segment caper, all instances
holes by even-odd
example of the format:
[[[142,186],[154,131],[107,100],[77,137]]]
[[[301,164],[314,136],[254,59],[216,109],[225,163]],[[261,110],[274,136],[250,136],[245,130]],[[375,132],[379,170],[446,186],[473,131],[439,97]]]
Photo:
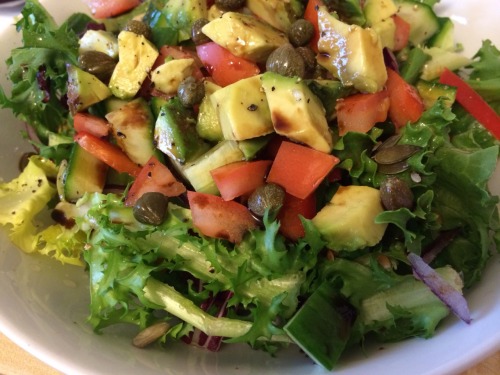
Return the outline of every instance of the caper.
[[[414,195],[406,181],[397,177],[393,176],[389,176],[381,183],[380,188],[380,195],[382,204],[386,210],[396,210],[402,208],[412,209],[414,202]]]
[[[255,215],[262,216],[265,214],[266,209],[273,210],[279,210],[283,203],[285,196],[285,190],[280,186],[276,184],[272,183],[266,183],[256,189],[250,196],[247,203],[249,208]]]
[[[226,11],[233,11],[237,10],[241,8],[245,5],[246,1],[247,0],[215,0],[215,4],[218,8],[223,10]]]
[[[146,192],[138,199],[133,208],[133,214],[135,219],[140,222],[144,224],[156,225],[160,225],[163,221],[167,210],[168,202],[168,198],[161,193],[157,192]]]
[[[141,21],[132,19],[133,20],[128,21],[123,30],[126,31],[132,32],[139,35],[143,35],[146,39],[150,40],[152,36],[152,32],[150,27],[145,23]]]
[[[302,57],[291,44],[284,44],[273,51],[269,56],[266,62],[266,67],[267,71],[271,71],[287,77],[296,77],[303,78],[305,74],[305,63]]]
[[[180,83],[178,87],[177,94],[182,105],[188,108],[200,103],[205,95],[205,88],[204,84],[200,81],[191,76],[186,78]]]
[[[78,56],[78,62],[81,69],[96,76],[100,80],[106,83],[108,82],[114,70],[117,63],[113,58],[106,54],[102,52],[96,51],[87,51]]]
[[[202,32],[202,28],[210,22],[205,18],[200,18],[196,20],[193,23],[191,30],[191,38],[195,45],[200,45],[211,41],[211,39]]]
[[[300,47],[297,47],[296,50],[302,57],[304,61],[305,66],[305,70],[306,72],[311,74],[315,71],[317,63],[316,58],[316,54],[310,47],[304,46]]]
[[[290,43],[296,47],[303,46],[307,45],[312,38],[314,34],[314,28],[311,22],[307,20],[303,19],[299,19],[293,22],[288,31],[288,36]]]

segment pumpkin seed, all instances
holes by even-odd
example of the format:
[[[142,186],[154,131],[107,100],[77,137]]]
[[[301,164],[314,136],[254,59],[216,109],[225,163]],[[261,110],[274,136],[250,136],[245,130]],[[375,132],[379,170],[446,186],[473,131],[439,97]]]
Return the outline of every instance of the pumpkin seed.
[[[403,161],[397,163],[391,164],[379,164],[378,167],[378,172],[388,175],[392,175],[400,173],[406,171],[409,167],[407,160],[403,160]]]
[[[410,145],[406,144],[397,145],[389,146],[377,151],[373,158],[378,164],[392,164],[400,162],[406,160],[411,156],[420,150],[419,146]]]

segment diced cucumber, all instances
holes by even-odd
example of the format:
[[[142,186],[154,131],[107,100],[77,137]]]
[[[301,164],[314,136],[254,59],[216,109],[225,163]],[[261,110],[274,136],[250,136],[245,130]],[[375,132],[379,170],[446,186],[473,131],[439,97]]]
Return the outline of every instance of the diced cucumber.
[[[452,71],[463,67],[471,63],[471,59],[457,52],[450,51],[436,47],[429,48],[425,48],[424,52],[432,57],[423,67],[421,78],[425,80],[433,80],[439,77],[443,70],[446,68]]]
[[[451,51],[455,51],[454,26],[453,22],[450,18],[446,17],[444,18],[439,18],[440,30],[430,39],[428,43],[430,47],[437,47],[446,50]]]
[[[412,44],[417,46],[426,44],[424,43],[438,32],[440,28],[439,20],[431,6],[418,1],[406,0],[397,0],[396,3],[398,10],[397,14],[407,22],[410,24],[410,33],[409,40]]]
[[[250,160],[254,158],[258,152],[264,148],[268,143],[274,135],[274,133],[263,136],[241,141],[238,142],[238,146],[243,153],[246,160]]]

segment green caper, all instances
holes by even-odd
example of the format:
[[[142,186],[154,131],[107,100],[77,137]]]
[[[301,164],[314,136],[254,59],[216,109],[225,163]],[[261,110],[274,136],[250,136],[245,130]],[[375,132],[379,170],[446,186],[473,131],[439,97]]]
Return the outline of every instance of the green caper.
[[[220,9],[226,11],[233,11],[237,10],[241,8],[245,5],[246,1],[247,0],[215,0],[215,5]]]
[[[150,40],[152,36],[152,32],[150,26],[145,23],[141,21],[132,19],[133,20],[128,21],[123,30],[125,31],[129,31],[139,35],[143,35],[146,39]]]
[[[146,192],[138,199],[133,208],[133,214],[135,219],[140,222],[144,224],[156,225],[160,225],[163,221],[167,210],[168,202],[168,198],[161,193],[157,192]]]
[[[200,103],[205,95],[205,87],[203,82],[197,80],[191,76],[185,79],[180,83],[178,87],[177,94],[183,106],[188,108]]]
[[[304,61],[305,66],[305,70],[306,72],[311,74],[315,71],[317,63],[316,58],[316,54],[310,47],[304,46],[300,47],[297,47],[296,50],[302,57]]]
[[[106,54],[102,52],[96,51],[87,51],[78,56],[78,62],[81,69],[96,76],[100,80],[105,83],[108,82],[114,70],[117,63],[113,58]]]
[[[312,38],[314,34],[314,27],[310,21],[303,19],[298,19],[291,25],[288,31],[288,35],[290,43],[296,47],[303,46],[307,45]]]
[[[209,22],[206,18],[200,18],[196,20],[195,20],[192,26],[191,31],[191,38],[195,45],[200,45],[211,41],[211,39],[202,32],[202,28]]]
[[[303,78],[305,74],[305,63],[303,58],[295,49],[291,44],[284,44],[273,51],[269,56],[266,62],[266,70],[270,71],[289,77],[296,77]]]
[[[396,210],[402,208],[412,209],[414,200],[414,196],[412,191],[406,181],[397,177],[393,176],[389,176],[381,183],[380,188],[380,195],[382,204],[386,210]]]
[[[285,196],[285,190],[280,186],[276,184],[272,183],[266,183],[256,189],[250,196],[247,203],[249,208],[255,215],[262,216],[265,214],[266,209],[273,210],[279,210],[283,203]]]

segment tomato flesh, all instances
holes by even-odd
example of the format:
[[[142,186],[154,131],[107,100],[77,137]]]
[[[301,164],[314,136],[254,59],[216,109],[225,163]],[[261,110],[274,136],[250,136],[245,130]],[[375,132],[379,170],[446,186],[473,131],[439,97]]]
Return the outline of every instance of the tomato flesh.
[[[314,33],[309,45],[314,52],[318,53],[318,42],[320,38],[320,33],[318,23],[318,8],[324,4],[321,0],[309,0],[304,12],[304,19],[308,20],[313,25],[314,29]]]
[[[73,127],[77,133],[82,132],[87,132],[98,137],[105,137],[109,135],[110,129],[110,124],[104,119],[100,117],[95,116],[88,113],[79,112],[74,115],[73,122]]]
[[[396,27],[395,36],[395,42],[393,50],[398,51],[402,50],[408,44],[410,33],[410,24],[401,17],[396,14],[392,16]]]
[[[302,216],[307,219],[312,219],[316,213],[316,199],[314,193],[303,199],[301,199],[289,194],[285,194],[285,200],[277,218],[280,223],[280,227],[279,231],[286,237],[291,240],[295,241],[304,236],[305,232],[300,216]]]
[[[116,16],[125,12],[131,10],[141,4],[141,0],[82,0],[89,8],[93,16],[98,19],[102,19]]]

